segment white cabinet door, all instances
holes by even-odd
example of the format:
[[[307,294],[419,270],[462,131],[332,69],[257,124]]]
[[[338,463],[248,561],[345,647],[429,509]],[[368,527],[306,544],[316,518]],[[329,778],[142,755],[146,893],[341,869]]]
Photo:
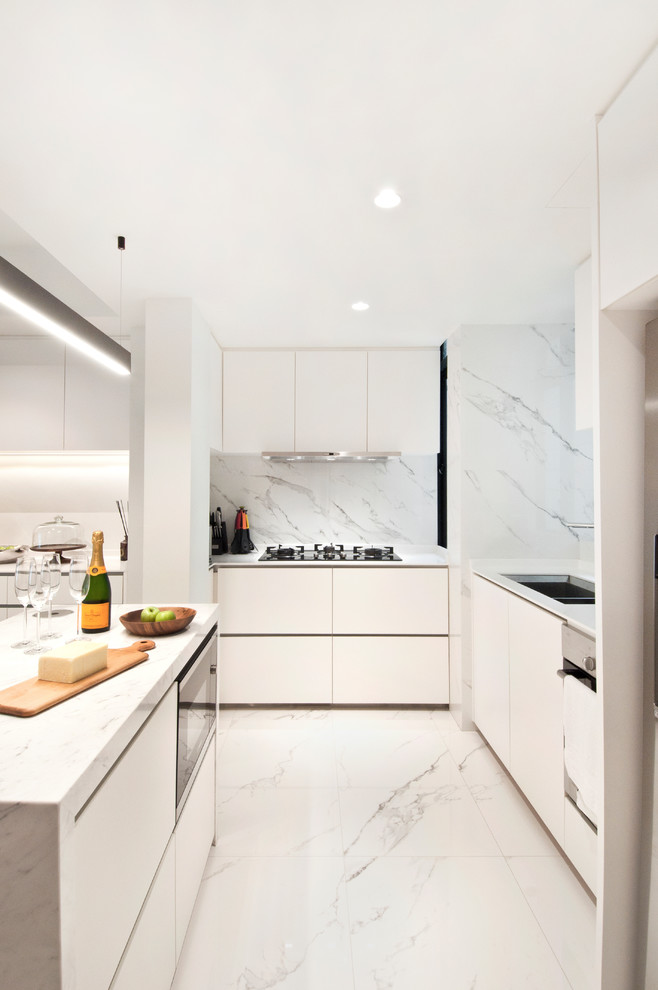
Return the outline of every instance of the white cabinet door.
[[[253,566],[220,568],[218,581],[221,636],[235,634],[330,634],[332,630],[332,588],[331,567],[275,566],[271,569]]]
[[[0,337],[0,420],[3,424],[3,436],[0,446],[5,450],[62,450],[64,441],[64,409],[65,347],[53,339],[27,335],[23,337]]]
[[[65,427],[64,447],[71,450],[129,450],[130,376],[120,376],[70,348],[66,349]]]
[[[472,619],[473,641],[472,655],[473,671],[473,718],[478,728],[506,767],[510,767],[509,639],[508,593],[492,583],[474,575],[472,587]]]
[[[359,351],[301,351],[296,353],[296,386],[295,451],[365,451],[367,442],[367,353]]]
[[[334,638],[333,653],[333,704],[415,704],[436,705],[449,703],[448,637],[397,637],[348,636]]]
[[[144,726],[101,784],[76,821],[73,840],[75,865],[73,891],[76,940],[76,984],[85,990],[107,990],[110,984],[174,827],[175,806],[177,714],[177,686],[173,685]]]
[[[416,351],[372,351],[368,353],[368,451],[399,451],[418,454],[435,453],[439,451],[440,373],[440,353],[438,349]]]
[[[562,682],[555,672],[562,667],[562,620],[555,616],[511,594],[509,600],[510,724],[510,766],[512,775],[532,805],[560,844],[564,842],[564,800]]]
[[[216,803],[215,780],[215,770],[216,736],[214,734],[176,826],[175,836],[176,850],[176,890],[175,895],[176,915],[175,954],[178,960],[192,913],[210,849],[215,836],[215,807]]]
[[[448,579],[447,568],[419,568],[407,567],[393,568],[384,565],[367,567],[334,568],[333,573],[333,628],[334,634],[443,635],[448,634]]]
[[[151,990],[169,990],[174,975],[176,962],[175,945],[175,924],[176,866],[175,844],[172,836],[163,858],[115,977],[110,990],[143,990],[147,987]]]
[[[658,213],[658,130],[658,47],[651,54],[613,103],[598,124],[600,279],[601,308],[605,308],[643,286],[648,292],[644,299],[638,300],[637,309],[653,309],[656,296],[658,273],[658,239],[656,235],[656,217]]]
[[[230,636],[221,638],[221,660],[219,670],[219,704],[327,704],[332,702],[332,640],[330,636]]]
[[[294,451],[295,389],[295,355],[293,351],[223,351],[223,452],[261,452],[265,450]]]

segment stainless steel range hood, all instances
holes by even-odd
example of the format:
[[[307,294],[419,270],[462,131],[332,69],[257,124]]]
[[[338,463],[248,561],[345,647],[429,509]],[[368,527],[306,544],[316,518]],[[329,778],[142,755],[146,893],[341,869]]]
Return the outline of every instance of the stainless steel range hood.
[[[329,452],[325,451],[297,452],[266,451],[261,453],[262,459],[279,462],[329,462],[333,461],[348,462],[381,462],[400,457],[402,452]]]

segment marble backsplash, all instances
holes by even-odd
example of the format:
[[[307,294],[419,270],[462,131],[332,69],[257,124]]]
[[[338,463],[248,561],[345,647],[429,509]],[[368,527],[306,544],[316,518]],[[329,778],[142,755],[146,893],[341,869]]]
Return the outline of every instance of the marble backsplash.
[[[210,508],[222,507],[231,540],[237,510],[242,504],[247,508],[251,535],[255,544],[310,544],[315,542],[435,545],[437,540],[437,455],[407,456],[381,463],[360,463],[268,462],[256,455],[230,455],[212,454],[210,469]]]

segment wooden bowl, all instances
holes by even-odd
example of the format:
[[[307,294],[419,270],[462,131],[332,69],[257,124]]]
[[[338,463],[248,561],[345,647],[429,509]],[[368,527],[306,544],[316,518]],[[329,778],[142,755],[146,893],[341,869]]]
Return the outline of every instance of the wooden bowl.
[[[149,638],[153,636],[167,635],[179,632],[188,626],[197,614],[195,609],[184,607],[171,607],[176,617],[175,619],[156,622],[142,622],[140,618],[142,609],[132,611],[120,616],[120,621],[129,632],[142,638]],[[162,611],[170,610],[169,606],[163,606]]]

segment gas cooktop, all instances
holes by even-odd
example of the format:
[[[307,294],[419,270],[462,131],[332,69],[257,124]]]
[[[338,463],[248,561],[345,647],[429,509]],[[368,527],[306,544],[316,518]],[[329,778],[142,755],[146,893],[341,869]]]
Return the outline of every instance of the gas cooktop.
[[[347,547],[342,544],[330,544],[326,545],[317,543],[312,546],[268,546],[259,559],[261,561],[296,562],[329,561],[333,560],[357,562],[384,561],[382,562],[402,560],[394,551],[392,546],[379,547],[367,546],[355,546]]]

